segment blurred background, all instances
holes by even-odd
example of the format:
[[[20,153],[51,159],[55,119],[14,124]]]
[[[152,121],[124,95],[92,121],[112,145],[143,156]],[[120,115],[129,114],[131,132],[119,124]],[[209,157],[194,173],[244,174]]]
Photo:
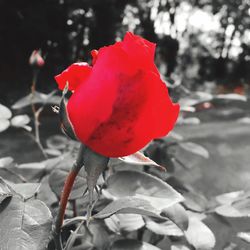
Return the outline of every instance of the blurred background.
[[[29,57],[33,49],[41,49],[43,55],[46,59],[46,63],[41,72],[38,84],[39,89],[48,91],[56,87],[52,77],[73,62],[90,59],[90,50],[99,48],[119,40],[123,37],[126,31],[132,31],[157,44],[156,62],[162,74],[170,81],[176,81],[191,90],[200,89],[221,93],[232,92],[244,94],[249,85],[250,75],[250,0],[192,0],[188,1],[182,0],[42,0],[0,0],[0,80],[1,88],[0,99],[7,104],[13,102],[20,94],[28,92],[31,79],[31,72],[28,62]]]

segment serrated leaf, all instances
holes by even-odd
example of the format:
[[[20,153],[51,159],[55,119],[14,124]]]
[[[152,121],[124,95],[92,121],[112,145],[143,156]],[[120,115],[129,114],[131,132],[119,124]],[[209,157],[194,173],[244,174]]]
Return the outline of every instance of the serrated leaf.
[[[213,249],[213,246],[214,248],[216,242],[215,237],[213,233],[204,223],[199,220],[195,218],[190,218],[189,221],[189,226],[185,234],[187,241],[197,249],[208,250]]]
[[[22,198],[17,196],[14,196],[9,200],[4,201],[0,206],[1,210],[0,215],[0,227],[1,235],[0,244],[2,249],[13,249],[31,250],[29,249],[43,250],[45,249],[50,239],[49,238],[52,228],[52,218],[51,214],[49,210],[44,203],[38,200],[29,200],[25,202]]]
[[[106,191],[116,198],[119,198],[128,196],[133,197],[133,196],[150,202],[151,206],[155,207],[158,210],[169,207],[174,204],[183,201],[183,197],[169,185],[165,182],[158,178],[145,173],[132,171],[120,171],[110,176],[107,181],[107,187]]]
[[[61,100],[61,97],[57,96],[54,96],[54,91],[48,94],[43,93],[36,91],[35,90],[34,97],[32,97],[32,94],[28,94],[28,95],[20,99],[15,103],[12,106],[13,109],[18,109],[31,105],[31,103],[38,104],[36,103],[45,104],[59,104]]]
[[[198,144],[191,142],[180,142],[178,145],[185,150],[197,155],[199,155],[207,159],[208,157],[209,159],[209,152],[202,146]]]
[[[11,110],[5,106],[1,104],[0,105],[0,120],[3,119],[3,120],[7,120],[11,118],[12,114]]]
[[[134,231],[139,229],[145,225],[145,223],[141,215],[135,214],[115,214],[110,217],[105,219],[104,221],[108,228],[112,231],[119,234],[123,231],[130,232]]]
[[[149,158],[147,157],[142,153],[138,151],[138,152],[135,153],[131,155],[123,157],[120,157],[119,159],[124,162],[129,164],[138,165],[144,165],[153,166],[158,168],[163,171],[165,171],[165,168],[159,165],[155,162]]]
[[[145,242],[141,242],[133,239],[123,239],[115,241],[111,247],[111,250],[160,250],[159,248],[150,244]]]

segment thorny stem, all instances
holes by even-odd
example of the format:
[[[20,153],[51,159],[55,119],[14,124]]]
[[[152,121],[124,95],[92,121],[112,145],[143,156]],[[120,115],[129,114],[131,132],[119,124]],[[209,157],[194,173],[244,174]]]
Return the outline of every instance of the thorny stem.
[[[81,144],[77,158],[77,159],[67,177],[64,184],[63,190],[61,194],[60,201],[59,210],[56,219],[55,223],[54,236],[54,240],[56,247],[57,250],[62,250],[61,233],[61,229],[63,222],[66,208],[69,196],[73,186],[75,179],[83,165],[83,156],[84,146]]]
[[[47,157],[47,155],[43,148],[43,147],[40,140],[39,125],[39,117],[42,110],[40,111],[41,110],[36,111],[36,108],[34,102],[36,88],[36,84],[38,75],[38,71],[37,69],[33,69],[33,76],[31,88],[31,106],[33,114],[34,120],[35,138],[35,140],[38,146],[46,159]]]

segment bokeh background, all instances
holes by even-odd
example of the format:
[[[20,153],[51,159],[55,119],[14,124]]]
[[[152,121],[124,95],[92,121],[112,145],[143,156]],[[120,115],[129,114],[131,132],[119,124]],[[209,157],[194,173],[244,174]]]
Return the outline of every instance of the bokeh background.
[[[42,49],[43,54],[46,58],[46,64],[40,75],[39,88],[45,90],[56,88],[52,77],[74,61],[90,60],[90,49],[97,49],[121,39],[126,31],[132,31],[157,44],[156,62],[162,74],[174,81],[179,81],[190,89],[204,88],[220,92],[236,91],[241,93],[245,91],[250,79],[250,19],[249,0],[192,0],[188,1],[182,0],[42,0],[0,0],[0,69],[1,99],[7,102],[18,96],[20,92],[25,93],[30,85],[31,73],[28,61],[31,51],[35,49]]]

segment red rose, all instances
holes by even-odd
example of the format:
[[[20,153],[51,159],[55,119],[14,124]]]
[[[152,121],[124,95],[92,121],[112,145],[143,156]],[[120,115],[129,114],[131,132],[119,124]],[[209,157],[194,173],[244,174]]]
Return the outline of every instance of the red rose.
[[[57,76],[55,78],[61,90],[68,81],[69,88],[73,93],[68,102],[67,107],[68,114],[76,135],[81,142],[89,147],[94,151],[105,156],[112,157],[119,157],[129,155],[134,153],[142,148],[153,139],[167,135],[173,128],[178,116],[179,110],[179,104],[173,104],[168,94],[168,89],[161,79],[158,71],[154,63],[155,44],[131,33],[127,33],[123,41],[110,46],[104,47],[92,53],[94,59],[93,68],[85,63],[78,64],[74,64]]]

